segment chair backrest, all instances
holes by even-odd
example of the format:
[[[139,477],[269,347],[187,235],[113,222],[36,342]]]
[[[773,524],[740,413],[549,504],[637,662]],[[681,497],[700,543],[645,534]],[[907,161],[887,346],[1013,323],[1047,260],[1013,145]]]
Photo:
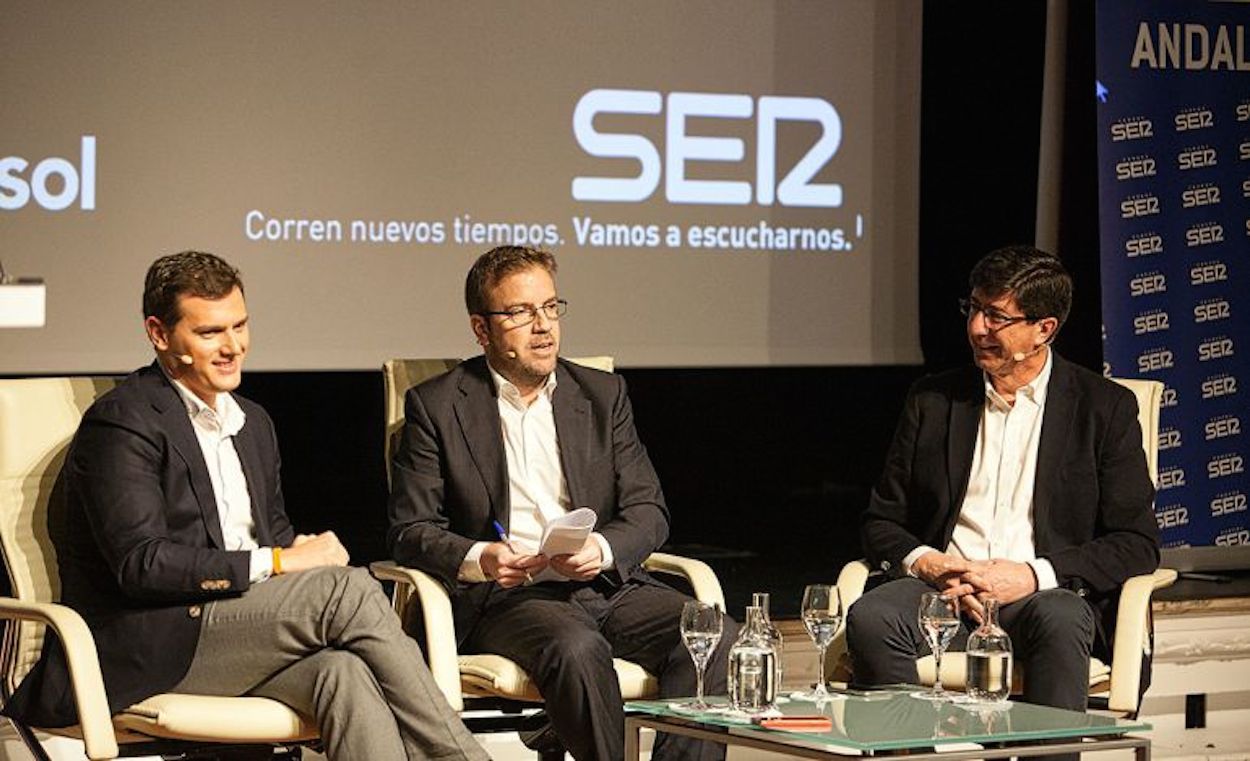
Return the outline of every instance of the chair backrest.
[[[404,398],[408,390],[424,381],[447,372],[460,363],[459,359],[397,359],[387,360],[383,365],[386,426],[384,448],[385,464],[389,488],[391,456],[398,445],[404,421]],[[610,354],[578,358],[567,358],[570,362],[607,372],[614,372],[614,359]]]
[[[83,413],[93,402],[117,384],[116,378],[81,378],[0,379],[0,546],[12,596],[28,602],[54,602],[60,594],[56,556],[47,526],[49,497]],[[0,652],[4,694],[9,695],[38,659],[44,638],[44,625],[31,622],[10,622],[4,631]]]
[[[1160,382],[1151,380],[1120,378],[1113,378],[1114,381],[1131,390],[1137,398],[1139,423],[1142,431],[1142,442],[1152,483],[1158,484],[1158,437],[1160,410],[1164,385]]]

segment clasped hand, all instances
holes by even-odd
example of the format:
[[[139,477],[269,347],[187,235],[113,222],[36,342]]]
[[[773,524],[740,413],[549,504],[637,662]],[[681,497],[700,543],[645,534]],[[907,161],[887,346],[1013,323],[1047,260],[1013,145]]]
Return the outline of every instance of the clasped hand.
[[[958,556],[934,551],[921,556],[913,565],[913,572],[920,578],[950,595],[959,597],[962,610],[977,622],[983,621],[983,599],[993,597],[1003,605],[1009,604],[1037,591],[1036,577],[1027,563],[998,559],[971,561]]]
[[[509,543],[500,541],[489,544],[484,548],[480,557],[480,564],[487,577],[495,580],[501,587],[510,588],[532,581],[533,576],[549,566],[564,577],[579,581],[588,581],[598,575],[602,566],[602,551],[593,537],[588,537],[582,548],[577,553],[558,555],[551,558],[535,554],[526,555],[514,552]]]
[[[332,530],[317,534],[300,534],[295,537],[291,546],[282,550],[282,573],[290,573],[323,566],[346,566],[350,558],[348,553]]]

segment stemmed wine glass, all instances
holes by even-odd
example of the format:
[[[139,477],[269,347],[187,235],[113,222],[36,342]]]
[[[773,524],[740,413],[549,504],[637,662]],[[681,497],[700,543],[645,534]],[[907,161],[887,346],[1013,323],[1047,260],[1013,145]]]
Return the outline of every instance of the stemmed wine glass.
[[[840,697],[829,692],[826,686],[826,652],[842,621],[842,610],[839,592],[837,586],[825,584],[813,584],[805,587],[801,608],[802,620],[819,653],[819,669],[815,688],[810,692],[793,696],[800,699],[821,702]]]
[[[943,688],[941,680],[941,660],[943,654],[959,629],[960,623],[958,602],[957,598],[938,592],[925,592],[921,598],[918,613],[918,618],[921,629],[932,651],[935,661],[935,682],[932,689],[911,693],[915,697],[936,701],[949,701],[953,699]]]
[[[695,700],[680,706],[687,709],[704,711],[711,707],[704,698],[704,673],[708,662],[722,635],[722,614],[718,607],[694,600],[684,602],[680,624],[680,630],[683,642],[690,654],[695,665],[697,681]]]

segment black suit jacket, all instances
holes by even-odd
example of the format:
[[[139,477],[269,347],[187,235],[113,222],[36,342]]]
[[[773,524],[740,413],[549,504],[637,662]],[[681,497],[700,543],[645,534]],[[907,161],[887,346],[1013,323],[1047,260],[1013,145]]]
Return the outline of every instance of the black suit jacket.
[[[1060,586],[1074,590],[1100,609],[1100,639],[1104,648],[1114,615],[1113,601],[1122,583],[1130,576],[1154,571],[1159,562],[1159,537],[1152,506],[1154,492],[1143,452],[1135,397],[1129,390],[1055,355],[1046,398],[1038,454],[1033,510],[1035,552],[1053,565]],[[985,402],[983,373],[973,366],[921,379],[910,390],[879,482],[874,489],[861,527],[864,548],[873,566],[895,576],[902,573],[902,558],[921,544],[942,550],[949,544],[968,484],[978,429]]]
[[[203,603],[243,593],[249,587],[249,552],[224,550],[215,497],[203,455],[183,401],[158,366],[154,365],[136,371],[89,408],[72,443],[49,504],[49,530],[57,551],[63,603],[80,612],[94,635],[110,707],[113,712],[175,686],[185,675],[196,649]],[[248,486],[257,536],[260,546],[289,546],[294,535],[284,510],[279,474],[278,446],[272,422],[261,406],[235,395],[247,419],[234,441]],[[50,635],[41,659],[4,709],[36,726],[63,726],[77,722],[64,654]]]
[[[466,584],[456,581],[460,564],[475,541],[498,541],[492,520],[509,529],[510,503],[505,454],[496,391],[484,358],[479,356],[408,391],[405,401],[405,426],[392,465],[392,487],[389,505],[388,545],[395,561],[428,572],[443,581],[452,598],[458,638],[467,636],[489,594],[498,586],[492,583]],[[557,384],[552,402],[561,462],[573,507],[591,507],[599,515],[595,529],[607,539],[615,560],[615,570],[603,575],[613,583],[648,577],[639,564],[667,539],[669,516],[657,475],[636,433],[624,378],[559,360],[556,371]]]

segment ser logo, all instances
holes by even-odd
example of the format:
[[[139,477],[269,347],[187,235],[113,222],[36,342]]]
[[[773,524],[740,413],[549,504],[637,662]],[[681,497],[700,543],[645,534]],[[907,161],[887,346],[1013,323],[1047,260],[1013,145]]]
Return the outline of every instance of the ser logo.
[[[1167,428],[1159,431],[1157,437],[1159,451],[1181,448],[1182,444],[1182,438],[1181,433],[1178,429],[1172,428]]]
[[[1140,195],[1129,196],[1120,203],[1121,216],[1124,220],[1155,215],[1160,213],[1160,205],[1158,197],[1151,194],[1138,194]]]
[[[1196,264],[1190,269],[1190,277],[1191,285],[1205,285],[1213,283],[1226,281],[1228,277],[1226,263],[1215,261]]]
[[[1160,404],[1161,408],[1169,408],[1177,406],[1178,402],[1178,392],[1174,387],[1166,386],[1165,387],[1162,392]]]
[[[1137,156],[1122,160],[1115,165],[1115,173],[1117,181],[1157,176],[1156,160],[1149,156]]]
[[[1156,515],[1157,524],[1160,529],[1178,527],[1188,525],[1189,521],[1189,513],[1187,507],[1180,505],[1175,505],[1157,510]]]
[[[1204,427],[1204,440],[1208,441],[1240,435],[1241,431],[1241,420],[1234,415],[1229,414],[1213,418],[1207,421]]]
[[[1141,233],[1133,236],[1125,241],[1125,250],[1128,258],[1163,253],[1163,237],[1156,233]]]
[[[1170,326],[1169,323],[1169,314],[1161,310],[1154,311],[1140,314],[1134,317],[1133,321],[1134,327],[1134,335],[1140,335],[1168,330]]]
[[[1182,207],[1185,209],[1218,204],[1220,203],[1220,188],[1212,184],[1204,184],[1187,188],[1181,193]]]
[[[1210,503],[1210,509],[1212,517],[1217,517],[1247,511],[1247,496],[1239,490],[1220,494],[1213,498]]]
[[[1159,489],[1164,490],[1174,488],[1186,486],[1186,475],[1184,469],[1180,467],[1169,467],[1159,471]]]
[[[1224,374],[1209,377],[1201,383],[1202,399],[1207,399],[1218,398],[1237,394],[1237,378],[1229,374]]]
[[[1201,129],[1209,128],[1214,126],[1214,116],[1212,111],[1204,108],[1177,114],[1174,118],[1175,130],[1178,132],[1183,132]]]
[[[1217,166],[1217,153],[1215,149],[1208,146],[1201,146],[1183,150],[1177,154],[1178,169],[1184,170]]]
[[[756,157],[754,199],[761,206],[840,207],[844,201],[842,185],[811,181],[835,155],[842,141],[842,121],[834,106],[820,98],[763,96],[756,99],[749,95],[672,92],[665,97],[658,91],[615,89],[594,89],[583,94],[573,112],[573,132],[580,147],[592,157],[635,160],[641,168],[635,177],[578,176],[572,179],[571,194],[578,201],[639,202],[652,196],[664,174],[666,199],[671,203],[745,205],[752,202],[752,183],[744,181],[692,179],[687,176],[688,162],[740,162],[746,153],[743,139],[693,135],[688,133],[688,119],[744,120],[756,115]],[[816,123],[822,134],[778,184],[776,125],[781,121]],[[600,132],[593,123],[599,114],[656,116],[665,111],[665,154],[663,160],[655,144],[643,134],[623,132]]]
[[[1244,161],[1246,160],[1250,160],[1250,141],[1244,141],[1238,144],[1238,154],[1240,159]]]
[[[1235,107],[1236,121],[1238,123],[1250,121],[1250,103],[1240,103]]]
[[[1233,529],[1225,532],[1216,537],[1215,542],[1216,546],[1237,546],[1250,544],[1250,529]]]
[[[1150,119],[1141,118],[1137,119],[1124,119],[1110,125],[1112,141],[1117,142],[1153,137],[1153,124]]]
[[[1197,224],[1185,231],[1186,247],[1195,247],[1224,242],[1224,230],[1221,224],[1213,222]]]
[[[87,135],[81,137],[79,166],[75,167],[67,158],[48,157],[35,164],[28,180],[24,175],[31,162],[19,156],[0,157],[0,210],[17,210],[26,206],[32,198],[38,206],[50,211],[60,211],[68,208],[77,200],[82,210],[94,210],[96,190],[96,137]]]
[[[1166,279],[1162,273],[1158,272],[1150,272],[1134,277],[1130,282],[1130,293],[1132,297],[1166,292],[1167,288]]]
[[[1232,453],[1213,457],[1207,464],[1207,472],[1209,480],[1244,473],[1244,460],[1240,454]]]
[[[1204,340],[1198,347],[1197,356],[1199,361],[1203,362],[1230,357],[1234,356],[1234,344],[1231,338],[1222,336]]]
[[[1202,323],[1229,319],[1231,315],[1231,305],[1226,299],[1213,299],[1201,302],[1195,306],[1193,310],[1195,323]]]
[[[1145,352],[1138,356],[1137,361],[1139,372],[1144,373],[1159,370],[1169,369],[1174,367],[1174,353],[1169,349],[1165,348],[1161,348]]]

